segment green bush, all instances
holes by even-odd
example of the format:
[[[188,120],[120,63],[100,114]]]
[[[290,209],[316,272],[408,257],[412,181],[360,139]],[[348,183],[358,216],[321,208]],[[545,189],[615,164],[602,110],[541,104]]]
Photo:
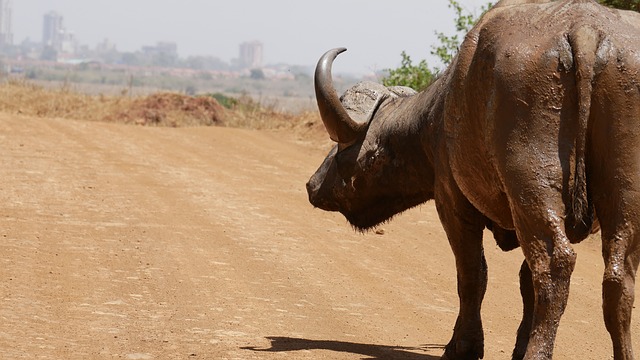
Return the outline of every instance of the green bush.
[[[601,4],[620,9],[627,10],[631,10],[635,11],[640,12],[640,0],[598,0]]]
[[[214,93],[210,94],[206,95],[209,96],[215,99],[219,104],[228,109],[231,109],[235,108],[238,104],[238,100],[232,97],[227,96],[221,93]]]
[[[435,76],[429,68],[425,60],[420,61],[417,65],[413,64],[411,59],[404,51],[401,53],[402,59],[401,66],[396,69],[388,69],[388,75],[381,80],[384,86],[407,86],[412,88],[417,91],[423,90],[431,84],[435,78]]]
[[[417,65],[413,64],[409,56],[404,51],[401,53],[402,59],[400,67],[396,69],[387,69],[388,75],[382,79],[382,83],[386,86],[392,86],[397,85],[410,87],[417,91],[422,90],[431,84],[440,70],[439,68],[430,68],[425,60],[420,61]],[[455,23],[457,33],[451,36],[448,36],[441,32],[436,32],[440,44],[431,46],[432,50],[431,53],[439,58],[443,65],[448,66],[457,53],[462,38],[470,30],[480,17],[464,11],[463,7],[455,0],[449,0],[449,7],[454,9],[456,14]],[[482,13],[486,12],[493,4],[489,3],[482,7]]]

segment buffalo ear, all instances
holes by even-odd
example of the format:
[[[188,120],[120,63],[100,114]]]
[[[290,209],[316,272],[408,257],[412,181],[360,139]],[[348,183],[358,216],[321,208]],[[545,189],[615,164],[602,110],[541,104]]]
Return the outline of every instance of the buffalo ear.
[[[342,104],[351,119],[362,124],[366,124],[370,119],[371,114],[380,103],[380,101],[388,97],[398,97],[387,88],[380,84],[373,82],[365,81],[359,83],[345,91],[345,93],[339,98]]]
[[[365,124],[369,121],[372,114],[381,103],[383,101],[388,98],[407,97],[417,94],[412,88],[401,86],[386,87],[378,83],[366,81],[357,84],[346,91],[340,98],[340,100],[349,117],[358,123]]]

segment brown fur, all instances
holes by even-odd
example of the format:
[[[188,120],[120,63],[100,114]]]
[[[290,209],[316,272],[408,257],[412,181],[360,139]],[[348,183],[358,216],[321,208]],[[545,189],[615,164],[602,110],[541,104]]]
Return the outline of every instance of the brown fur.
[[[357,229],[368,229],[415,205],[433,199],[456,259],[460,310],[451,341],[446,347],[444,359],[478,359],[483,357],[483,334],[480,309],[487,282],[487,268],[482,246],[482,230],[489,226],[501,248],[508,250],[519,245],[526,259],[521,271],[521,289],[525,309],[512,359],[551,359],[557,327],[567,303],[570,279],[577,257],[570,244],[582,240],[599,225],[602,229],[603,255],[606,266],[603,282],[604,318],[612,340],[615,359],[633,359],[630,328],[636,270],[640,261],[640,140],[640,14],[607,9],[590,0],[502,0],[469,32],[452,64],[432,86],[418,94],[404,97],[378,87],[367,96],[381,98],[374,111],[358,110],[369,115],[356,116],[324,106],[322,115],[330,134],[340,142],[307,184],[310,202],[323,209],[342,212]],[[330,64],[340,51],[333,50],[322,56],[316,76],[319,104],[339,104],[330,81]],[[355,102],[362,87],[346,94],[341,103]],[[367,119],[365,124],[352,118]]]

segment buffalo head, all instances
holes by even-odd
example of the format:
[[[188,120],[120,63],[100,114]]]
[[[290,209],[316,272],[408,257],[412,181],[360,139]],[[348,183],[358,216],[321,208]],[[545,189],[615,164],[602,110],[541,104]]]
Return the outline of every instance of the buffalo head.
[[[340,211],[354,227],[360,230],[369,229],[387,220],[398,213],[432,198],[433,188],[433,171],[429,164],[420,133],[411,119],[417,117],[411,101],[415,93],[412,89],[401,87],[387,87],[371,82],[363,82],[349,89],[339,98],[333,85],[331,71],[333,60],[346,49],[340,48],[328,51],[319,60],[315,74],[315,91],[320,114],[330,138],[337,143],[307,184],[309,199],[314,206],[329,211]]]

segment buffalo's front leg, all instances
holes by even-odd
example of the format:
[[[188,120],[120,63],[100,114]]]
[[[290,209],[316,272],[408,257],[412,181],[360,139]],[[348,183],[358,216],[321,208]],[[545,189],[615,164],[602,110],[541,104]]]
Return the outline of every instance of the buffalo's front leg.
[[[436,202],[439,215],[446,232],[455,257],[457,274],[457,287],[460,303],[459,313],[455,324],[453,336],[447,345],[442,359],[451,359],[474,360],[484,358],[484,340],[480,310],[487,284],[487,266],[483,250],[482,239],[485,219],[462,195],[457,189],[449,185],[439,187],[436,197]]]

